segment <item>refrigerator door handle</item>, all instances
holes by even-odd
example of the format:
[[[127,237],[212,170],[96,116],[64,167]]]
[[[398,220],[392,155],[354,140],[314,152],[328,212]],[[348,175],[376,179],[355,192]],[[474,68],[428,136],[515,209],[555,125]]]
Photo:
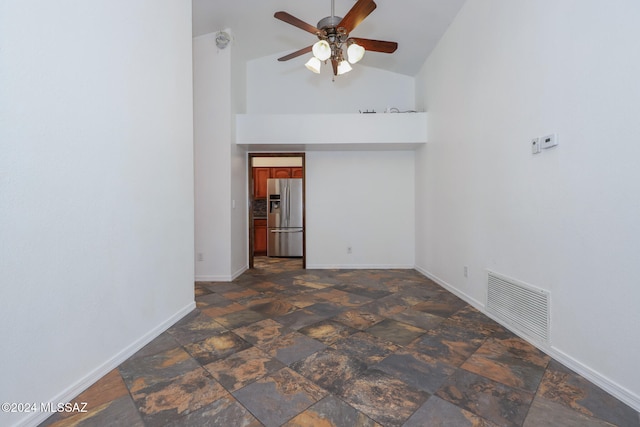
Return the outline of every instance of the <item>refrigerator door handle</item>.
[[[295,233],[302,232],[302,229],[298,229],[300,230],[271,230],[271,233]]]
[[[290,181],[287,181],[286,187],[287,199],[287,208],[286,206],[287,212],[287,225],[290,225],[290,213],[291,203],[290,196],[291,198],[290,187]]]

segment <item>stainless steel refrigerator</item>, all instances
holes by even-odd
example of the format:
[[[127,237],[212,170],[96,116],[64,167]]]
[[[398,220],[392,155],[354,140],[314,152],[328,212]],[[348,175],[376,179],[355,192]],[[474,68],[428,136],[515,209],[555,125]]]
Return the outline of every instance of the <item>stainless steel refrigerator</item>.
[[[267,256],[278,257],[303,257],[303,194],[302,179],[295,178],[293,179],[267,179],[267,208],[268,212],[267,221],[268,235]]]

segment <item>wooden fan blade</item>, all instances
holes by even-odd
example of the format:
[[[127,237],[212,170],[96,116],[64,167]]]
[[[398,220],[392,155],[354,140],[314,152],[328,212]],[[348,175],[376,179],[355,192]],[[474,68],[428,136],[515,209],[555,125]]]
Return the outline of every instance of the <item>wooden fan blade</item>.
[[[349,38],[368,51],[387,53],[391,53],[395,52],[398,46],[398,43],[394,42],[376,40],[359,38]]]
[[[279,60],[277,61],[287,61],[307,53],[311,52],[313,46],[309,46],[277,59]]]
[[[332,64],[334,76],[337,76],[338,65],[338,61],[334,59],[331,60]]]
[[[377,7],[376,3],[372,0],[358,0],[356,3],[343,18],[338,26],[339,27],[344,27],[348,34],[355,28]]]
[[[313,26],[293,16],[288,13],[283,11],[279,11],[274,14],[274,17],[287,23],[297,27],[303,30],[311,33],[315,35],[321,31],[314,26]]]

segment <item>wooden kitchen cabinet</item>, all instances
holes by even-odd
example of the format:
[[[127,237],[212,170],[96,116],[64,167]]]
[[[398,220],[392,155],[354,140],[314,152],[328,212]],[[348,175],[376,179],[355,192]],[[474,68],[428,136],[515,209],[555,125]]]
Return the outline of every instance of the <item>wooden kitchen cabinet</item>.
[[[254,167],[253,170],[254,194],[254,199],[266,199],[267,195],[267,181],[270,177],[271,168],[265,167]]]
[[[271,178],[302,178],[302,167],[271,167]]]
[[[289,167],[272,167],[271,170],[271,178],[291,178],[291,168]]]
[[[254,219],[254,256],[267,255],[267,219]]]

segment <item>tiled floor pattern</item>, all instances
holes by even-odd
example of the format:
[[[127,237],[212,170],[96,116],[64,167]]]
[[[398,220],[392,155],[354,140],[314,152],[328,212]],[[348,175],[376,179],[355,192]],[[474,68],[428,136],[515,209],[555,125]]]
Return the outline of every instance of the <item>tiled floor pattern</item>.
[[[89,413],[66,417],[56,414],[42,425],[63,426],[284,426],[288,427],[369,426],[488,426],[640,426],[640,414],[544,354],[413,270],[300,270],[299,260],[256,260],[256,267],[231,283],[198,283],[195,289],[198,308],[75,399],[79,402],[88,402]]]

